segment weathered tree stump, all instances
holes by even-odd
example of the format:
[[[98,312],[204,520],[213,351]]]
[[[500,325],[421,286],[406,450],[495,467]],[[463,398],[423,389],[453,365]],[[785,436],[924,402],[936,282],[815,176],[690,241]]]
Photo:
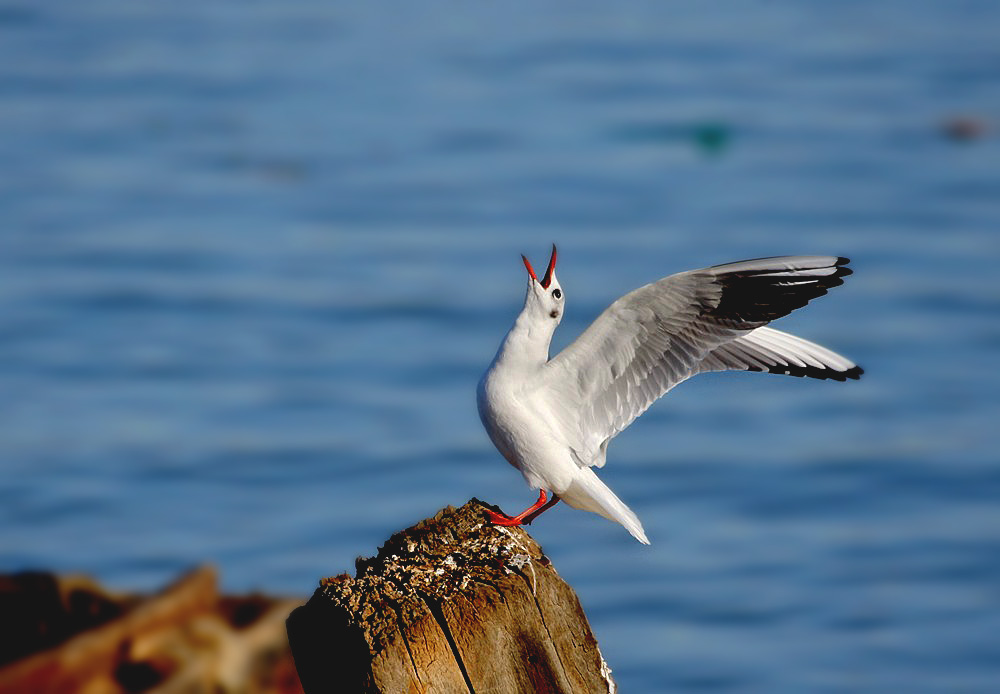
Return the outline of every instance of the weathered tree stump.
[[[293,611],[287,622],[292,652],[306,694],[343,693],[373,694],[471,692],[496,694],[614,692],[616,688],[574,591],[561,579],[532,538],[523,529],[497,527],[485,521],[483,502],[473,499],[458,510],[448,506],[435,516],[392,536],[373,558],[356,560],[356,578],[345,574],[324,580],[307,604]]]
[[[215,570],[205,566],[187,575],[156,595],[122,595],[110,593],[86,577],[28,573],[0,576],[0,693],[5,694],[124,694],[143,692],[159,694],[202,694],[222,692],[233,694],[289,694],[299,691],[285,637],[284,620],[297,601],[259,596],[220,596]]]

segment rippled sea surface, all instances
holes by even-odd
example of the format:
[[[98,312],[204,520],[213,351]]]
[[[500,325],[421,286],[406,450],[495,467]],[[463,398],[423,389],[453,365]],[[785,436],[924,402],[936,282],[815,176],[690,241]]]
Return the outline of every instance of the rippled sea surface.
[[[0,571],[36,567],[89,572],[115,587],[151,589],[203,560],[219,564],[227,588],[309,595],[319,578],[348,569],[395,530],[474,495],[517,511],[535,498],[482,433],[474,405],[475,384],[521,305],[525,282],[521,251],[543,264],[554,241],[568,306],[554,349],[562,348],[619,294],[672,272],[743,258],[792,253],[831,253],[852,257],[856,274],[828,296],[777,324],[853,357],[868,370],[861,382],[832,383],[757,374],[712,374],[684,383],[613,442],[603,477],[641,517],[653,544],[645,548],[603,518],[557,506],[530,529],[580,596],[622,692],[993,692],[1000,681],[1000,78],[1000,4],[992,2],[447,3],[51,1],[0,4]]]

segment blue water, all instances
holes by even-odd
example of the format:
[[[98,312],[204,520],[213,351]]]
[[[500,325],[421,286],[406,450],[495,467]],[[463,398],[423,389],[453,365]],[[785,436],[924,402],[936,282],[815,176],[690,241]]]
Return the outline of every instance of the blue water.
[[[474,386],[517,311],[525,291],[521,251],[541,264],[556,241],[568,307],[555,347],[565,345],[616,296],[672,272],[743,258],[790,253],[833,253],[852,257],[856,274],[842,287],[777,325],[852,356],[868,370],[862,381],[840,384],[754,374],[709,374],[682,385],[613,443],[603,477],[641,517],[654,544],[644,548],[604,519],[557,506],[530,529],[580,596],[622,692],[993,692],[1000,686],[1000,271],[1000,4],[994,2],[426,3],[52,1],[0,5],[0,571],[36,567],[89,572],[116,588],[151,589],[204,560],[220,565],[226,589],[309,595],[320,576],[343,572],[397,529],[474,495],[519,511],[534,495],[491,447],[475,415]],[[982,121],[983,137],[959,143],[942,135],[942,123],[958,115]]]

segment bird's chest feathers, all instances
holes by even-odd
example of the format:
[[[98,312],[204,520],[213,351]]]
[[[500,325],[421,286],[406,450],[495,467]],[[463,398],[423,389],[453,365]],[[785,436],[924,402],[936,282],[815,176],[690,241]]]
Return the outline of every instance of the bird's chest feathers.
[[[544,389],[529,379],[509,378],[504,374],[493,372],[485,379],[480,397],[480,413],[492,440],[507,459],[516,465],[523,462],[523,458],[531,451],[550,445],[557,437],[558,428],[546,399]]]

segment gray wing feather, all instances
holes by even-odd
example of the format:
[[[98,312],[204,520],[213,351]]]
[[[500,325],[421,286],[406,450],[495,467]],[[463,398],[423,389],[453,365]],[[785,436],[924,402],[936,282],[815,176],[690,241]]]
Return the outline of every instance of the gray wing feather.
[[[746,339],[768,322],[802,306],[842,282],[842,278],[852,272],[846,267],[847,259],[830,256],[787,256],[738,262],[673,275],[633,291],[617,300],[576,340],[546,365],[546,382],[553,397],[573,403],[574,407],[556,408],[566,420],[564,430],[577,440],[567,441],[580,465],[603,465],[607,443],[668,390],[698,372],[716,370],[768,370],[783,368],[782,374],[830,369],[829,350],[777,331],[768,331]],[[854,365],[835,354],[848,366],[831,370],[845,372]],[[789,347],[787,340],[799,341]]]

